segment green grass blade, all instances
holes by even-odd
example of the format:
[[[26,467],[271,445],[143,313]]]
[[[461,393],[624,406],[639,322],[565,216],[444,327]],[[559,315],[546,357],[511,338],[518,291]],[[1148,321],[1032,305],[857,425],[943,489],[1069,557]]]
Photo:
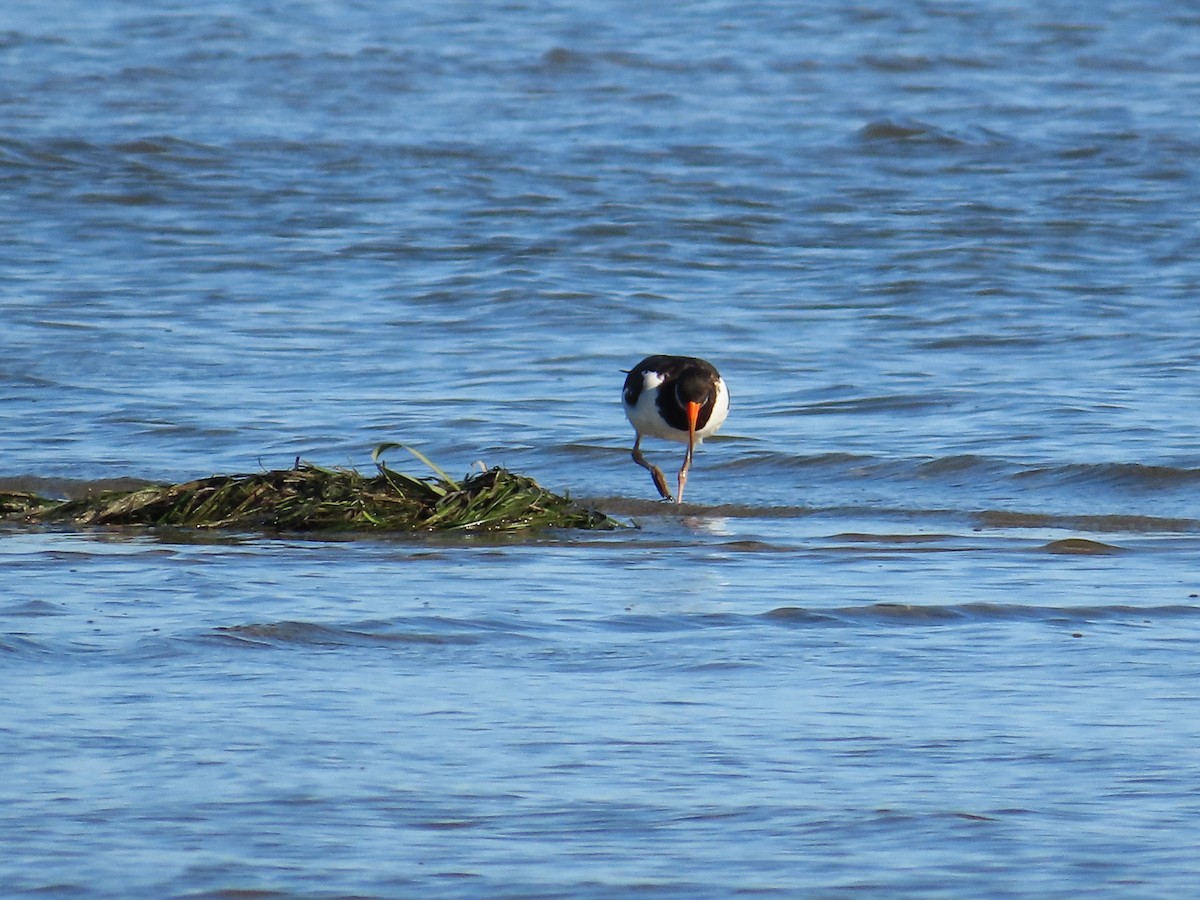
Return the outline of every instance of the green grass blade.
[[[461,485],[427,457],[419,451],[412,447],[398,442],[386,442],[377,446],[372,454],[372,461],[378,466],[383,467],[380,461],[381,455],[391,449],[404,449],[423,463],[438,476],[441,480],[449,485],[455,490],[461,489]]]

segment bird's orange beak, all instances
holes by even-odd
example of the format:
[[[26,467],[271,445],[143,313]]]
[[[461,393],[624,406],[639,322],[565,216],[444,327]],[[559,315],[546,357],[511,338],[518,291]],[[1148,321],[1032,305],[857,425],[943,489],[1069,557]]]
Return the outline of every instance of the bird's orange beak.
[[[701,407],[699,403],[693,401],[689,401],[686,406],[686,412],[688,424],[689,445],[694,444],[697,420]]]

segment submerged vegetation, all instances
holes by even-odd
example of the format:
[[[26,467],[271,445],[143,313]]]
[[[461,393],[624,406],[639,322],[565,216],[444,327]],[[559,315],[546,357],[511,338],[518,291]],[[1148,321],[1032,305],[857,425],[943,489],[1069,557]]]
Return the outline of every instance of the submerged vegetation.
[[[388,442],[377,447],[372,456],[376,472],[366,476],[352,469],[324,468],[299,461],[292,469],[205,478],[179,484],[158,484],[125,491],[109,491],[65,501],[50,500],[27,492],[0,494],[0,521],[34,524],[66,524],[80,526],[160,526],[300,532],[361,531],[384,532],[454,531],[512,532],[546,528],[611,528],[617,525],[611,518],[549,491],[530,478],[498,468],[477,472],[457,481],[414,449]],[[390,469],[381,457],[395,447],[407,450],[432,469],[432,476],[418,477]]]

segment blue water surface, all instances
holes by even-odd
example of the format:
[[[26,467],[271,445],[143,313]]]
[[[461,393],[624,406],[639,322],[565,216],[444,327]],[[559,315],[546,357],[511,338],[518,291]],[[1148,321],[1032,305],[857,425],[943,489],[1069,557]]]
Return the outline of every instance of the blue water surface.
[[[1017,4],[457,3],[50,3],[0,13],[0,488],[72,494],[112,478],[175,480],[312,463],[368,469],[377,443],[408,442],[455,474],[501,464],[610,511],[630,528],[510,539],[37,530],[0,525],[0,882],[11,895],[82,897],[717,896],[1182,897],[1196,884],[1199,459],[1197,448],[1200,18],[1184,3]],[[657,352],[699,354],[720,366],[734,401],[725,429],[698,450],[683,509],[657,503],[618,404],[624,369]],[[683,448],[654,442],[646,454],[672,474]],[[393,450],[389,463],[420,473],[421,463]]]

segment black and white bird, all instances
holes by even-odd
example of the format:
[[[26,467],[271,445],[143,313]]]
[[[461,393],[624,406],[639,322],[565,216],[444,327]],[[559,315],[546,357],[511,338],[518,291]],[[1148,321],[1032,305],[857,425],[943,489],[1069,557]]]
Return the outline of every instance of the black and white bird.
[[[659,494],[665,500],[673,499],[661,469],[646,460],[640,448],[642,437],[650,436],[687,444],[687,450],[678,476],[676,502],[681,503],[694,449],[703,439],[716,433],[726,419],[729,408],[729,392],[717,369],[705,360],[684,356],[654,355],[644,359],[628,372],[623,391],[624,410],[636,433],[631,455],[635,462],[650,471]]]

